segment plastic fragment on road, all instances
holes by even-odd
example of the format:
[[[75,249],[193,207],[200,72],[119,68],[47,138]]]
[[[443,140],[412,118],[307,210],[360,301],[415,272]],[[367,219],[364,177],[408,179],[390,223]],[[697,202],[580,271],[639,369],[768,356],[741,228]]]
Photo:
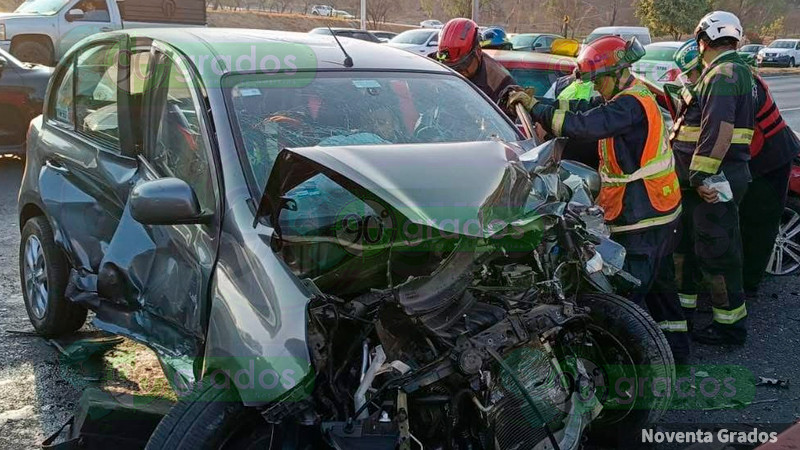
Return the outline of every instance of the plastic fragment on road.
[[[774,378],[759,377],[759,379],[755,386],[765,386],[785,388],[788,389],[789,387],[789,380],[776,379]]]

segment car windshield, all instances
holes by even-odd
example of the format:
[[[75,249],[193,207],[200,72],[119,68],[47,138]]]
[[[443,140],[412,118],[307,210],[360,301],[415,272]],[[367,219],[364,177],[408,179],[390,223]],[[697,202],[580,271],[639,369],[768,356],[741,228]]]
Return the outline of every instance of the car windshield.
[[[762,46],[754,45],[746,45],[742,47],[741,47],[740,51],[745,52],[752,53],[758,51],[761,47]]]
[[[23,4],[18,7],[15,12],[20,13],[47,15],[53,15],[62,9],[69,0],[26,0]]]
[[[677,50],[677,47],[673,47],[658,45],[650,45],[645,47],[646,49],[646,53],[643,59],[653,61],[672,61],[674,55]]]
[[[774,41],[768,46],[771,48],[790,49],[795,47],[796,43],[792,41]]]
[[[289,147],[372,145],[483,141],[494,139],[513,141],[519,138],[516,129],[472,87],[456,76],[448,74],[395,72],[372,73],[371,72],[321,72],[307,85],[300,87],[275,87],[275,77],[266,75],[235,75],[228,90],[228,96],[236,115],[238,130],[246,157],[259,190],[263,189],[272,166],[280,150]]]
[[[532,47],[533,43],[538,36],[536,35],[518,35],[511,38],[510,40],[514,49],[519,49],[528,48]]]
[[[426,43],[433,33],[431,31],[423,30],[411,30],[402,33],[396,36],[389,41],[392,43],[401,44],[405,44],[422,45]]]

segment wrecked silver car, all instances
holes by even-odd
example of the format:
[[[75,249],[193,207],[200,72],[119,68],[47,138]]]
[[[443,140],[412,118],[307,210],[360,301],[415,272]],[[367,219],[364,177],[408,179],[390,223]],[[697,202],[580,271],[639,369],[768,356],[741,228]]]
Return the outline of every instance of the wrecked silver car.
[[[181,398],[151,436],[149,448],[219,448],[456,449],[577,448],[587,435],[611,440],[660,415],[669,400],[652,381],[674,375],[672,356],[663,334],[644,311],[612,293],[614,283],[636,283],[621,270],[625,251],[607,237],[600,210],[591,202],[599,181],[591,169],[559,159],[559,140],[534,147],[489,100],[457,74],[432,61],[400,51],[349,40],[249,30],[136,30],[95,36],[76,47],[56,69],[44,115],[32,124],[28,160],[20,196],[20,263],[25,303],[35,329],[43,335],[67,334],[81,327],[90,308],[97,327],[144,343],[158,354],[168,380]],[[250,70],[235,66],[244,59],[269,63],[289,66],[280,70]]]

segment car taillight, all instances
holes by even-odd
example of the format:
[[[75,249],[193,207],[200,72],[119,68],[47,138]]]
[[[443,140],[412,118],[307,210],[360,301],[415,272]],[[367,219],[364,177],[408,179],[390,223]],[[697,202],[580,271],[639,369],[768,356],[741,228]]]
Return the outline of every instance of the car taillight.
[[[657,81],[664,82],[669,82],[677,80],[681,72],[678,68],[674,68],[669,70]]]

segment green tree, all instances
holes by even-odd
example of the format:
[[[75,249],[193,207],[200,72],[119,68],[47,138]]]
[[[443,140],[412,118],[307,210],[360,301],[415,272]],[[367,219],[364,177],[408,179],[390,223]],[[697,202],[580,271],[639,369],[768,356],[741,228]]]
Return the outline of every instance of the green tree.
[[[700,20],[712,7],[707,0],[639,0],[636,4],[636,15],[644,26],[648,27],[653,35],[670,35],[676,40],[680,40],[681,36],[692,33]]]

